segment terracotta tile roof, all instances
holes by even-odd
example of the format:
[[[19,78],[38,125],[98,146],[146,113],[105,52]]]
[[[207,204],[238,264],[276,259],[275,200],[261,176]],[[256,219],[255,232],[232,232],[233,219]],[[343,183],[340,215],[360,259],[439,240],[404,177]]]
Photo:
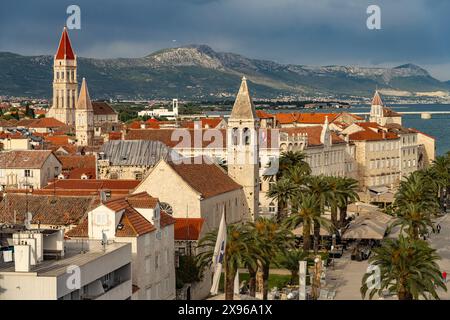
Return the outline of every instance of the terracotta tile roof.
[[[392,140],[397,139],[399,138],[397,134],[390,132],[384,132],[380,129],[378,133],[370,129],[366,128],[365,130],[350,134],[348,139],[355,141],[371,141]]]
[[[141,123],[143,122],[139,121],[134,121],[127,126],[130,129],[141,129]]]
[[[400,117],[402,116],[398,113],[387,107],[383,107],[383,116],[386,117]]]
[[[92,105],[94,111],[94,115],[116,115],[117,113],[107,102],[101,101],[94,101],[93,100]]]
[[[122,138],[122,132],[109,132],[109,140],[121,140]]]
[[[231,191],[240,189],[243,187],[237,183],[230,177],[216,164],[207,164],[203,160],[201,164],[196,164],[196,159],[192,158],[190,160],[190,164],[176,164],[172,162],[167,162],[176,173],[188,184],[205,198],[213,197]]]
[[[278,123],[282,124],[286,124],[293,123],[297,122],[300,116],[300,113],[276,113],[275,116]]]
[[[338,113],[301,113],[298,122],[302,123],[317,124],[321,124],[325,123],[325,120],[328,116],[328,121],[331,122],[335,120],[340,114]]]
[[[293,135],[302,134],[306,133],[308,137],[308,145],[313,146],[323,145],[322,144],[320,140],[322,130],[322,126],[310,126],[308,127],[283,128],[280,129],[280,132],[284,132],[291,136]],[[338,136],[335,132],[331,132],[332,142],[334,144],[345,143],[345,140],[344,140]]]
[[[146,120],[145,123],[148,124],[155,123],[153,124],[157,124],[160,122],[156,119],[154,118],[150,118]]]
[[[88,236],[88,220],[89,219],[85,218],[79,224],[71,229],[67,232],[64,234],[70,238],[72,237],[77,238],[87,238]]]
[[[1,132],[0,135],[0,139],[27,139],[19,132],[11,133],[7,132]]]
[[[71,144],[67,144],[67,145],[60,146],[56,146],[52,145],[48,146],[48,148],[56,153],[65,153],[71,155],[77,154],[78,148],[76,145]]]
[[[150,201],[155,200],[151,196],[144,192],[138,194],[124,197],[104,202],[103,205],[116,212],[124,210],[116,230],[115,237],[136,237],[156,230],[156,227],[149,221],[142,216],[135,208],[130,200],[141,200],[146,199]],[[88,233],[88,219],[86,218],[79,226],[71,230],[66,234],[70,237],[86,237]]]
[[[54,118],[40,118],[42,119],[37,119],[32,123],[29,124],[28,127],[33,128],[53,128],[68,127],[64,123]]]
[[[0,127],[8,127],[13,126],[9,121],[2,119],[0,119]]]
[[[194,139],[195,135],[194,133],[194,129],[178,128],[166,128],[162,129],[149,129],[129,130],[124,140],[148,140],[159,141],[163,143],[167,146],[172,148],[178,146],[179,148],[181,143],[184,148],[189,148],[194,146]],[[227,137],[225,129],[204,129],[213,134],[213,130],[217,130],[221,135],[222,140],[214,144],[221,144],[224,148],[226,145],[226,137]],[[202,138],[202,146],[205,147],[209,146],[212,142]],[[192,141],[184,141],[182,136],[184,133],[188,134]],[[186,145],[190,143],[190,145]]]
[[[96,179],[96,169],[95,167],[93,168],[75,168],[67,172],[67,176],[66,179],[83,179],[81,178],[83,175],[87,176],[87,179]]]
[[[156,230],[153,224],[147,220],[137,211],[133,207],[129,206],[125,208],[125,211],[119,224],[122,224],[124,228],[120,229],[121,228],[116,229],[116,237],[130,237],[139,236]]]
[[[60,41],[55,58],[58,59],[63,59],[74,60],[75,58],[75,54],[74,54],[66,27],[64,27],[61,37]]]
[[[175,218],[174,235],[174,239],[179,241],[184,240],[198,240],[200,235],[204,220],[203,218]]]
[[[187,128],[194,129],[196,124],[196,123],[200,122],[203,129],[204,128],[215,128],[219,126],[219,125],[223,120],[223,118],[201,118],[198,120],[192,121],[188,121],[181,124],[182,127]]]
[[[78,224],[88,211],[92,210],[98,203],[93,196],[83,197],[57,196],[16,193],[9,192],[0,203],[0,221],[6,223],[14,223],[14,212],[17,222],[23,222],[27,211],[32,213],[32,223],[37,225],[37,223],[53,225],[61,225]]]
[[[175,224],[176,223],[176,219],[169,214],[163,211],[161,211],[160,214],[160,224],[161,228],[163,228],[169,225]]]
[[[268,113],[262,110],[256,110],[256,114],[259,119],[270,119],[274,118],[275,115],[274,115],[270,113]]]
[[[40,119],[22,119],[17,122],[17,123],[13,124],[17,127],[28,127],[39,120]],[[10,121],[11,123],[11,120]]]
[[[0,163],[2,168],[32,169],[40,169],[44,164],[47,159],[52,155],[52,151],[48,150],[12,150],[8,151],[0,152]]]
[[[382,106],[383,104],[381,97],[378,91],[375,91],[374,98],[373,96],[372,103],[370,104],[374,105],[377,105]]]
[[[50,143],[56,146],[59,145],[65,145],[69,144],[69,136],[65,135],[55,136],[56,135],[50,136],[47,135],[45,138],[45,141]]]
[[[129,195],[126,199],[130,205],[134,207],[135,208],[150,208],[154,209],[158,203],[158,199],[151,196],[146,192],[143,192],[135,194]]]
[[[94,180],[72,179],[68,179],[66,180],[56,180],[48,185],[43,189],[57,189],[80,190],[107,190],[116,191],[125,190],[130,191],[134,190],[141,181],[135,180]]]
[[[74,155],[66,156],[60,155],[56,157],[61,161],[63,168],[63,170],[71,170],[75,168],[95,168],[96,164],[96,157],[93,155]]]

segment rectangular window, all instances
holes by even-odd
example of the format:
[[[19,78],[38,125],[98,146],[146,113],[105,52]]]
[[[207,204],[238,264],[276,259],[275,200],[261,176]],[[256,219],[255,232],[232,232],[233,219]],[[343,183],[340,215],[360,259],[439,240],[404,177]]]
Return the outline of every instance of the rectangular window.
[[[156,271],[159,267],[159,254],[156,254],[155,257],[155,269]]]
[[[28,169],[27,169],[25,170],[24,171],[24,176],[27,177],[32,177],[32,171]]]

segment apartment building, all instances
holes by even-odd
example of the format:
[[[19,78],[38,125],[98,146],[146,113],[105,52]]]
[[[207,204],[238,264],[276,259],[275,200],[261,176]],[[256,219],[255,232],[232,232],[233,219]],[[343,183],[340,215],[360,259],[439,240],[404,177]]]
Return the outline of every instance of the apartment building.
[[[13,225],[0,225],[0,232],[2,249],[0,259],[0,300],[121,300],[130,299],[132,291],[131,270],[131,244],[123,243],[95,241],[76,241],[64,240],[64,235],[62,230],[35,229],[29,230]]]

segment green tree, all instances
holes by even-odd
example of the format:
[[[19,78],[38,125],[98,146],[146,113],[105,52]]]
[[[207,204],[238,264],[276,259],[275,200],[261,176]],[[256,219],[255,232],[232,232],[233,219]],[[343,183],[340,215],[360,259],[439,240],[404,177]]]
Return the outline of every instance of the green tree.
[[[331,204],[334,198],[333,191],[326,177],[322,176],[310,176],[307,182],[307,192],[315,196],[318,201],[319,216],[322,216],[325,211],[325,207]],[[314,226],[314,251],[317,252],[319,243],[320,235],[320,224],[316,223]]]
[[[254,230],[256,239],[256,243],[259,249],[260,260],[260,264],[263,276],[263,299],[266,300],[268,293],[268,283],[270,268],[271,264],[279,253],[293,247],[294,243],[294,237],[291,231],[272,219],[260,217],[256,221],[249,224]]]
[[[450,186],[450,152],[445,156],[439,156],[434,160],[432,165],[428,172],[430,176],[436,185],[438,190],[439,202],[441,208],[443,208],[444,202],[446,200],[448,191]]]
[[[345,221],[347,214],[348,205],[356,202],[360,200],[359,196],[357,192],[358,188],[358,181],[352,178],[344,177],[339,179],[339,183],[338,190],[341,195],[338,199],[339,217],[340,222],[339,223],[339,227],[342,228],[344,227]]]
[[[381,247],[375,248],[373,256],[369,259],[369,263],[379,268],[380,281],[379,286],[369,286],[372,273],[367,273],[363,276],[362,283],[361,292],[363,299],[368,294],[371,300],[375,294],[381,295],[384,290],[388,290],[392,294],[397,294],[399,300],[414,300],[420,297],[427,299],[429,294],[436,299],[439,299],[436,289],[438,287],[447,290],[442,278],[440,269],[436,261],[440,259],[435,250],[430,247],[426,241],[420,240],[414,240],[400,235],[399,239],[388,239],[383,241]]]
[[[282,178],[276,182],[270,185],[267,195],[269,198],[276,201],[278,205],[277,221],[281,221],[282,218],[287,216],[288,207],[291,202],[298,194],[298,187],[290,180],[286,178]]]
[[[281,268],[285,268],[291,272],[290,284],[298,284],[299,261],[306,260],[309,256],[308,252],[301,249],[290,249],[292,250],[283,251],[279,256],[276,262],[276,265]]]
[[[329,228],[329,224],[320,214],[320,204],[319,200],[315,194],[306,194],[297,200],[299,202],[296,206],[297,210],[293,212],[289,217],[284,220],[284,223],[288,228],[293,229],[301,225],[302,225],[303,229],[303,249],[308,252],[311,248],[311,235],[312,227],[316,225],[326,227],[324,228]]]
[[[227,239],[223,264],[225,273],[225,300],[233,300],[234,296],[234,281],[237,270],[247,260],[250,253],[250,248],[249,243],[251,243],[250,235],[247,227],[243,225],[234,224],[227,226]],[[197,256],[197,262],[201,270],[211,266],[217,237],[218,230],[207,233],[199,242],[197,248],[199,252]]]

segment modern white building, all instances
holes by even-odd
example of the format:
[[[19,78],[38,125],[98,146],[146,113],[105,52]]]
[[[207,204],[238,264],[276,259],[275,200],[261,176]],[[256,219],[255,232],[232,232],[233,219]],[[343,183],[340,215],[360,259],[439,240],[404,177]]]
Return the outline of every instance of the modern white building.
[[[131,267],[131,245],[126,243],[118,243],[110,241],[103,243],[99,241],[70,241],[64,240],[63,230],[22,230],[11,226],[1,225],[0,232],[2,243],[2,254],[0,258],[0,300],[119,300],[130,299],[132,292]]]
[[[173,99],[172,104],[172,111],[168,111],[170,110],[166,108],[161,108],[150,110],[143,110],[139,112],[138,111],[138,116],[164,117],[170,119],[168,120],[174,119],[179,116],[178,109],[178,99]]]
[[[87,218],[78,226],[66,233],[71,238],[84,238],[97,240],[106,239],[132,244],[132,266],[133,300],[175,300],[175,275],[174,228],[175,220],[168,214],[160,210],[159,200],[143,192],[137,194],[106,201],[89,212]]]

